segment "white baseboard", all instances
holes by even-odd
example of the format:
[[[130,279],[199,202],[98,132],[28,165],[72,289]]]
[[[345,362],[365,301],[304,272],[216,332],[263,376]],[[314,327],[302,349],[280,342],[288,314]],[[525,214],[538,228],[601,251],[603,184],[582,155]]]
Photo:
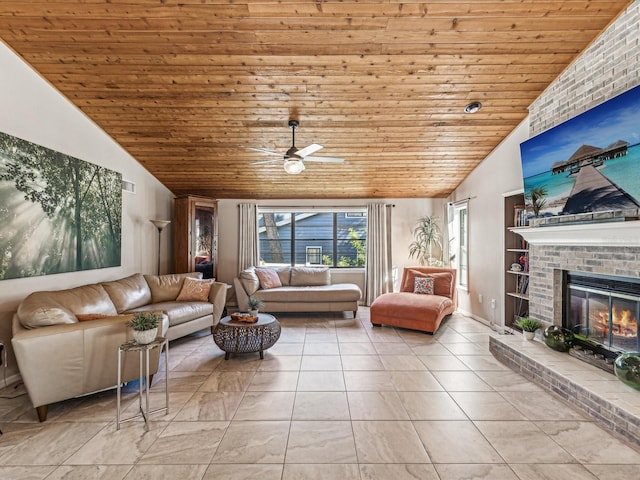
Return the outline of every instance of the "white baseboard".
[[[17,373],[16,374],[6,377],[1,377],[0,380],[0,390],[17,383],[22,382],[21,374]]]
[[[469,317],[489,327],[495,331],[500,332],[500,326],[491,322],[491,321],[467,311],[459,308],[456,311],[456,312]]]

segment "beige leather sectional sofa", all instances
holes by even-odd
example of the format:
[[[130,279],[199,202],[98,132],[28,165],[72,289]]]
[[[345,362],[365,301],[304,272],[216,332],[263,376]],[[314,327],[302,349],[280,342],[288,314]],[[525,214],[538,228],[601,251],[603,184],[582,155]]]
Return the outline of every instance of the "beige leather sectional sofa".
[[[200,273],[169,275],[149,275],[135,274],[119,280],[88,285],[60,291],[43,291],[30,294],[20,305],[13,319],[13,334],[12,343],[21,375],[32,403],[41,422],[46,419],[49,404],[116,386],[118,346],[132,338],[131,331],[125,324],[135,311],[162,311],[164,315],[158,334],[171,340],[205,328],[212,328],[219,320],[224,309],[227,287],[225,283],[213,282],[206,301],[178,301],[186,278],[200,278]],[[125,356],[123,363],[123,377],[124,382],[139,378],[138,355],[134,352]],[[157,372],[160,352],[155,348],[151,353],[151,375]]]
[[[250,267],[242,271],[234,280],[234,285],[239,311],[248,311],[248,297],[251,296],[263,302],[261,309],[266,312],[325,312],[352,311],[355,318],[362,294],[360,288],[356,284],[348,283],[331,283],[331,269],[324,267],[303,267],[299,266],[289,267],[271,268]],[[275,272],[279,281],[267,285],[258,275],[265,271]]]

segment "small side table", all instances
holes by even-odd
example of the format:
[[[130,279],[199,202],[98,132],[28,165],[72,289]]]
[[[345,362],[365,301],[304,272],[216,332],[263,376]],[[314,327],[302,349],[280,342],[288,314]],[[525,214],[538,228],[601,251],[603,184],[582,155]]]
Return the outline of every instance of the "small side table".
[[[129,421],[142,417],[145,423],[145,429],[148,430],[148,416],[151,414],[164,411],[166,416],[169,412],[168,370],[169,361],[168,354],[169,347],[167,338],[162,337],[157,337],[154,341],[148,344],[140,344],[133,340],[127,342],[121,345],[118,350],[118,372],[117,395],[117,414],[116,429],[120,430],[120,424]],[[139,406],[139,413],[125,419],[121,419],[121,397],[122,375],[122,361],[123,355],[128,352],[139,352],[139,390],[138,394]],[[165,381],[165,405],[150,412],[149,401],[150,375],[150,351],[155,348],[164,349],[165,359],[165,363],[167,370],[167,377]],[[145,406],[143,409],[143,378],[146,386],[145,401]],[[143,362],[143,352],[146,356]]]

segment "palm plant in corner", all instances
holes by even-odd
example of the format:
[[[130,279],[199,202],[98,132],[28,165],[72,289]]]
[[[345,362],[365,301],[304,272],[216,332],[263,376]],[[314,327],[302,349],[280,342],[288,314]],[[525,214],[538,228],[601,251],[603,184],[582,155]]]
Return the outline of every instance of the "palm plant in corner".
[[[440,259],[433,256],[433,246],[442,247],[441,238],[441,232],[438,223],[438,218],[432,215],[423,217],[417,220],[416,226],[413,231],[414,240],[409,246],[409,254],[411,258],[417,257],[420,265],[438,266],[442,266],[443,262]]]
[[[126,326],[133,329],[133,336],[136,342],[140,344],[148,344],[155,340],[157,336],[157,328],[161,318],[161,313],[152,311],[150,312],[135,312],[132,319],[127,322]]]

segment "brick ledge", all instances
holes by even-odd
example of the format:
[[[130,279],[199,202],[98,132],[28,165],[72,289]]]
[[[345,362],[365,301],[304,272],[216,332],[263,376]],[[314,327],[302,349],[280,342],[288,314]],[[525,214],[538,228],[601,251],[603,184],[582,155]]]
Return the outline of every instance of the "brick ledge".
[[[626,386],[615,377],[565,354],[553,351],[538,341],[524,343],[519,336],[502,336],[500,337],[490,337],[489,349],[496,359],[540,386],[557,395],[603,426],[636,445],[640,446],[640,407],[635,408],[635,405],[640,405],[640,393]],[[613,393],[613,400],[608,399],[596,388],[587,388],[557,370],[592,372],[592,382],[609,385],[609,390],[614,390],[635,399],[634,405],[622,405],[617,397],[621,396]],[[573,362],[579,362],[583,364],[578,366]],[[608,375],[611,379],[601,376]],[[549,366],[554,364],[556,368]]]

